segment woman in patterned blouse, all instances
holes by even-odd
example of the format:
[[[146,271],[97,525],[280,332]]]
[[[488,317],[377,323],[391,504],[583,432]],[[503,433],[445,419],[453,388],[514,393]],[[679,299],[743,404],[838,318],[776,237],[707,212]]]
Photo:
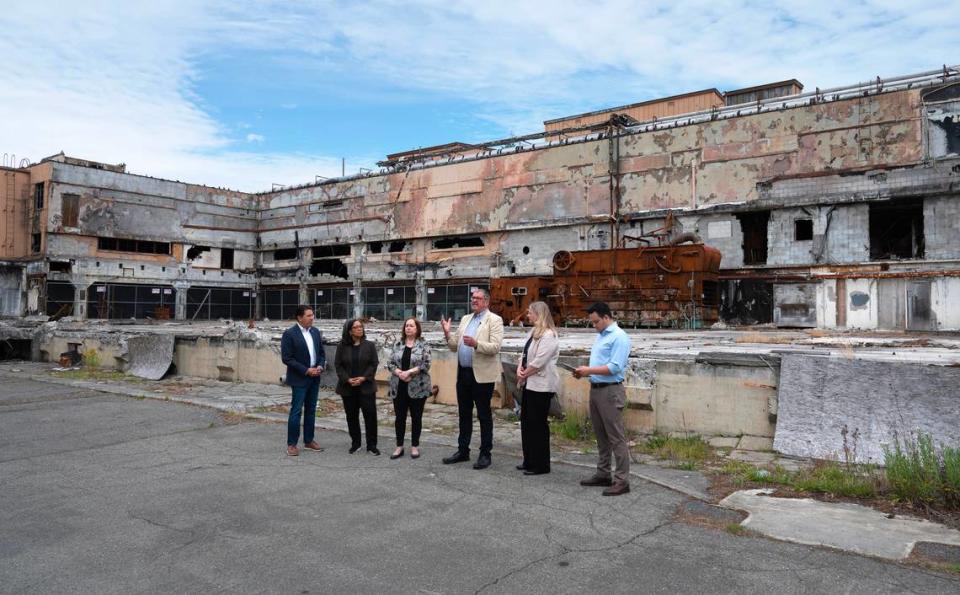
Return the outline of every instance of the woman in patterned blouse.
[[[394,347],[385,367],[391,374],[388,396],[393,400],[396,417],[395,425],[397,446],[390,458],[395,459],[404,455],[404,439],[407,413],[409,409],[411,420],[411,457],[415,459],[420,457],[419,441],[422,425],[422,418],[425,402],[432,392],[432,387],[429,371],[431,363],[431,350],[422,337],[421,323],[415,318],[409,318],[404,322],[402,339]]]

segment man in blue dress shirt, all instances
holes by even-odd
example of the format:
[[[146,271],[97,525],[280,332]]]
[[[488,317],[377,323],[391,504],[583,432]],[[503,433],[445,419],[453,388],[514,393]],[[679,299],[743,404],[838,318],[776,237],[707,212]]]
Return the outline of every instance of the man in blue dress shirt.
[[[572,374],[577,378],[590,377],[589,407],[591,420],[596,436],[599,454],[597,470],[592,476],[579,482],[584,486],[604,486],[603,496],[618,496],[629,492],[629,470],[630,456],[624,429],[622,412],[626,402],[626,395],[623,383],[630,350],[630,339],[613,318],[609,305],[599,301],[587,309],[589,321],[599,334],[591,349],[589,365],[577,367]],[[611,453],[616,460],[616,467],[611,477]]]

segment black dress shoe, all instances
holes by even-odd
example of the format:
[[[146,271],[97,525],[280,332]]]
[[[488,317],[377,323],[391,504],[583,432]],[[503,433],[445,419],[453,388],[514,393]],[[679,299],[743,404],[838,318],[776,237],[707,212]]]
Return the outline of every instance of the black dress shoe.
[[[451,455],[442,459],[443,464],[452,464],[456,463],[469,461],[469,452],[465,452],[459,450]]]
[[[404,454],[404,449],[400,447],[400,450],[392,454],[391,453],[390,459],[392,460],[397,459],[403,456]]]
[[[549,469],[543,470],[538,470],[526,469],[523,471],[523,475],[538,475],[551,473]]]
[[[357,452],[361,447],[360,445],[352,445],[349,450],[349,454],[353,454]]]
[[[476,462],[473,466],[473,468],[478,470],[488,468],[491,464],[491,457],[489,454],[481,453],[478,458]]]
[[[369,453],[375,456],[380,456],[380,451],[375,447],[368,447],[367,449],[368,453]]]
[[[522,471],[526,471],[527,469],[525,463],[522,463],[516,466],[516,468],[517,470]]]
[[[607,487],[612,486],[612,479],[609,477],[605,477],[594,475],[586,479],[581,480],[580,483],[581,486],[593,487]]]

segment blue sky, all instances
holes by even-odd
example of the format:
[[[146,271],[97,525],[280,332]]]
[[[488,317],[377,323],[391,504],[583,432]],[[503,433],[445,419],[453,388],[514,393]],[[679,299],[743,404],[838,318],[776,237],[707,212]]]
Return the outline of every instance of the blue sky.
[[[723,90],[797,77],[811,90],[927,70],[960,62],[955,26],[960,0],[909,3],[880,0],[770,3],[736,0],[653,2],[601,1],[393,1],[209,2],[170,0],[161,3],[37,1],[6,6],[0,16],[0,54],[5,64],[0,70],[0,151],[36,160],[62,150],[73,156],[127,165],[130,172],[252,191],[339,174],[343,157],[349,173],[372,166],[388,153],[453,141],[475,142],[540,130],[545,119],[710,87]]]

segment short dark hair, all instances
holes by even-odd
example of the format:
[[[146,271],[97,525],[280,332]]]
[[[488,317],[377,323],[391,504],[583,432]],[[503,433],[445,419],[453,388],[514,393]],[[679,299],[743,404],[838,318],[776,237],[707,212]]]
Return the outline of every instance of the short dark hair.
[[[359,322],[363,325],[363,321],[357,317],[353,319],[347,320],[343,328],[341,341],[341,345],[347,346],[352,345],[353,341],[350,331],[354,323]],[[362,340],[366,338],[365,331],[365,324],[364,327],[364,333],[362,337]]]
[[[313,307],[309,305],[298,305],[296,312],[296,316],[298,319],[305,315],[306,311],[314,311]]]
[[[601,318],[605,317],[612,318],[612,312],[608,304],[604,302],[596,302],[588,307],[586,311],[588,315],[591,313],[595,313]]]
[[[403,325],[401,328],[401,343],[406,339],[405,330],[406,322],[410,320],[414,320],[417,331],[416,336],[417,339],[421,338],[422,334],[422,327],[420,321],[415,317],[409,317],[404,320]]]

